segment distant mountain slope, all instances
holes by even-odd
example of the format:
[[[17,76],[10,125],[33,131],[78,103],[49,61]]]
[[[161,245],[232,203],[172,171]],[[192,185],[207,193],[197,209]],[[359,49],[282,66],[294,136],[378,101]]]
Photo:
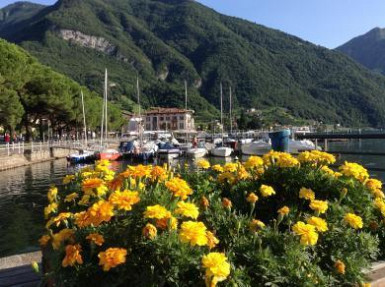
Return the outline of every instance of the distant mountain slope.
[[[335,49],[346,54],[355,60],[368,68],[379,72],[385,75],[385,29],[375,28],[365,34],[355,38]]]
[[[15,3],[1,9],[0,10],[0,31],[4,31],[4,32],[8,29],[12,29],[16,24],[21,22],[24,20],[32,18],[46,6],[27,2],[17,2]]]
[[[235,92],[234,100],[236,109],[253,107],[259,109],[273,106],[285,108],[292,116],[332,123],[340,123],[348,125],[367,124],[381,127],[385,122],[385,77],[375,75],[340,53],[317,46],[293,36],[236,18],[222,15],[194,1],[184,0],[62,0],[50,7],[45,8],[28,20],[7,28],[7,32],[0,32],[0,36],[21,45],[46,64],[88,86],[100,90],[104,67],[108,67],[111,79],[116,85],[111,91],[115,100],[129,109],[136,97],[135,82],[139,74],[144,106],[184,106],[183,80],[187,80],[189,88],[189,106],[206,118],[218,116],[219,98],[219,85],[222,81],[227,96],[230,84]]]

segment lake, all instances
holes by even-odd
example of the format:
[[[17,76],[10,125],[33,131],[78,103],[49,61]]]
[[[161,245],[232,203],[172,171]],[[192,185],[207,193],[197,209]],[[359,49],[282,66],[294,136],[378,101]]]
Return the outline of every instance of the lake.
[[[1,172],[0,175],[0,257],[37,250],[39,248],[37,241],[44,230],[44,222],[43,209],[47,203],[46,194],[50,186],[54,184],[60,187],[63,176],[73,173],[81,167],[68,166],[65,159],[40,163]],[[385,145],[383,140],[353,140],[355,141],[335,142],[329,142],[329,150],[337,151],[360,151],[383,152]],[[380,167],[385,168],[385,157],[375,156],[357,156],[345,155],[338,159],[340,163],[345,160],[358,162],[368,167]],[[371,176],[378,178],[385,181],[385,172],[371,172]],[[117,169],[124,169],[129,162],[119,162],[113,167]],[[223,163],[223,159],[209,159],[213,163]]]

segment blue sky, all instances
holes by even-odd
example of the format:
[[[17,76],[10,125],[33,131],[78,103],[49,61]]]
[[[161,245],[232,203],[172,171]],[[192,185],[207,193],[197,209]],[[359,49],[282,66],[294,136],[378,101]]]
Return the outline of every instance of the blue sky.
[[[375,27],[385,27],[385,0],[372,0],[368,1],[362,0],[197,0],[201,3],[227,15],[237,16],[268,27],[275,28],[314,43],[330,48],[334,48],[344,43],[352,38],[365,33]],[[53,4],[56,0],[36,0],[32,2],[46,4]],[[14,0],[0,0],[0,8],[16,1]]]

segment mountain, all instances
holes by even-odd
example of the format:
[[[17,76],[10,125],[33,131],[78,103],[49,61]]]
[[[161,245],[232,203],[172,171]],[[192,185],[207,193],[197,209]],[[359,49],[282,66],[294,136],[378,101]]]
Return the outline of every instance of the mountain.
[[[130,110],[136,99],[136,77],[139,75],[142,104],[146,106],[184,106],[184,80],[188,81],[189,105],[204,119],[217,117],[220,104],[219,87],[222,81],[226,96],[230,85],[234,92],[234,106],[236,111],[245,108],[265,109],[273,106],[283,108],[294,117],[348,125],[362,125],[383,126],[385,122],[385,78],[369,71],[341,53],[318,46],[279,31],[236,18],[222,15],[193,0],[60,0],[55,5],[43,8],[29,18],[7,25],[5,30],[0,23],[0,36],[20,45],[44,63],[92,89],[101,90],[104,67],[108,68],[111,80],[116,86],[111,89],[112,99]]]
[[[358,62],[370,69],[381,73],[385,75],[385,30],[377,27],[371,30],[367,33],[363,35],[356,37],[344,44],[335,49],[346,54]]]

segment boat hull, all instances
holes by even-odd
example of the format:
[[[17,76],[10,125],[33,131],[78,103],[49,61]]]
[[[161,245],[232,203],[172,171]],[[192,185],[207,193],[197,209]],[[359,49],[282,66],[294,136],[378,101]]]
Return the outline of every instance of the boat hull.
[[[186,151],[186,155],[187,157],[198,158],[203,157],[207,154],[207,150],[204,148],[191,148]]]
[[[220,148],[215,148],[210,151],[211,155],[217,157],[227,157],[231,156],[232,150],[231,148],[227,147],[218,147]]]
[[[105,160],[114,161],[120,159],[121,155],[118,151],[114,150],[104,150],[106,151],[101,151],[96,153],[96,158],[99,160]]]

